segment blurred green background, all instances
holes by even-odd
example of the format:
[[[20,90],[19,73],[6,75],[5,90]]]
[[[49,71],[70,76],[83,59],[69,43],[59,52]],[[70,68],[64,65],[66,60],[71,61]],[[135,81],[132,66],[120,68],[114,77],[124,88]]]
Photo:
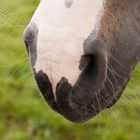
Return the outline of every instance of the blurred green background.
[[[47,105],[43,99],[37,88],[30,69],[26,52],[24,46],[22,37],[23,31],[30,19],[39,2],[35,0],[1,0],[0,3],[0,140],[31,140],[29,139],[38,140],[140,140],[140,65],[138,65],[134,72],[128,87],[120,100],[114,107],[103,112],[88,122],[84,124],[75,124],[68,121],[58,114],[52,111]]]

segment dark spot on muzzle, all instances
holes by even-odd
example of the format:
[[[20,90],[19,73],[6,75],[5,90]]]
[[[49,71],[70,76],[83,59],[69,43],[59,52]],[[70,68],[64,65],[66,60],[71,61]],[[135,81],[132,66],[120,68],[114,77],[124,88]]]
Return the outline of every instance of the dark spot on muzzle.
[[[65,0],[65,4],[66,8],[70,8],[73,4],[73,0]]]

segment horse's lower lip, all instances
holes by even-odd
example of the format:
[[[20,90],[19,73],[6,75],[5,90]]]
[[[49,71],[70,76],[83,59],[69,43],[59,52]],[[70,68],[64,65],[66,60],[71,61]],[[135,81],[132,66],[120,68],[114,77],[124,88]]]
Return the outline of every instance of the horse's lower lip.
[[[96,109],[98,110],[94,110],[94,114],[92,109],[91,114],[87,113],[87,114],[84,112],[80,112],[82,111],[78,110],[79,106],[75,106],[75,111],[72,111],[70,107],[62,103],[68,102],[67,101],[67,95],[65,98],[62,94],[62,97],[60,92],[64,92],[61,90],[67,90],[71,89],[71,87],[68,83],[67,79],[63,78],[62,78],[60,82],[57,86],[56,95],[58,97],[54,97],[51,84],[46,74],[41,71],[39,72],[34,74],[37,84],[42,94],[47,102],[51,108],[61,114],[69,120],[73,122],[82,122],[88,120],[90,118],[91,118],[101,111],[101,107],[100,110],[98,106]],[[62,87],[64,86],[65,88]],[[72,103],[71,105],[73,106]],[[57,103],[56,101],[57,99]],[[66,111],[63,111],[64,110]]]
[[[87,92],[85,95],[85,89],[88,90],[87,88],[81,86],[80,91],[78,85],[76,85],[73,87],[71,86],[66,78],[62,78],[60,82],[57,84],[55,96],[53,92],[51,83],[47,75],[42,71],[39,71],[37,74],[34,70],[34,75],[38,86],[40,90],[46,101],[51,108],[64,116],[64,117],[73,122],[84,122],[90,119],[96,115],[104,109],[112,106],[118,99],[114,99],[116,98],[112,96],[108,99],[106,97],[102,97],[104,96],[103,92],[102,95],[95,95],[97,94],[93,92],[93,94],[92,98],[85,96],[88,94],[89,96],[91,95]],[[83,95],[84,93],[84,99],[80,97],[80,95],[81,94]],[[79,94],[78,92],[80,92],[81,93]]]

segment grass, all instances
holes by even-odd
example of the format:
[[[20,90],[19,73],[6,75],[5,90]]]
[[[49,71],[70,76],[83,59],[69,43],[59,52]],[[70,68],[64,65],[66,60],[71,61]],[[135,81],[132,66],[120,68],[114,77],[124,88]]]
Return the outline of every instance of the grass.
[[[40,95],[30,70],[26,52],[23,43],[22,38],[22,34],[24,29],[28,23],[39,1],[30,0],[26,1],[22,0],[4,0],[0,2],[0,140],[31,140],[29,139],[37,140],[102,140],[140,140],[140,63],[137,67],[134,72],[131,80],[125,92],[119,102],[112,108],[103,112],[88,122],[84,124],[74,124],[66,120],[61,116],[50,109],[46,104],[41,95]]]

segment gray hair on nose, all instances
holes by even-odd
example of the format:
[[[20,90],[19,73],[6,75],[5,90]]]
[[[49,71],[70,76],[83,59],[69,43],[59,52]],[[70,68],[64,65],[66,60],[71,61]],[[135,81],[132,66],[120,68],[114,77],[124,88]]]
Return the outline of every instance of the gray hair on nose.
[[[69,8],[72,6],[73,2],[73,0],[65,0],[65,5],[68,9]]]

